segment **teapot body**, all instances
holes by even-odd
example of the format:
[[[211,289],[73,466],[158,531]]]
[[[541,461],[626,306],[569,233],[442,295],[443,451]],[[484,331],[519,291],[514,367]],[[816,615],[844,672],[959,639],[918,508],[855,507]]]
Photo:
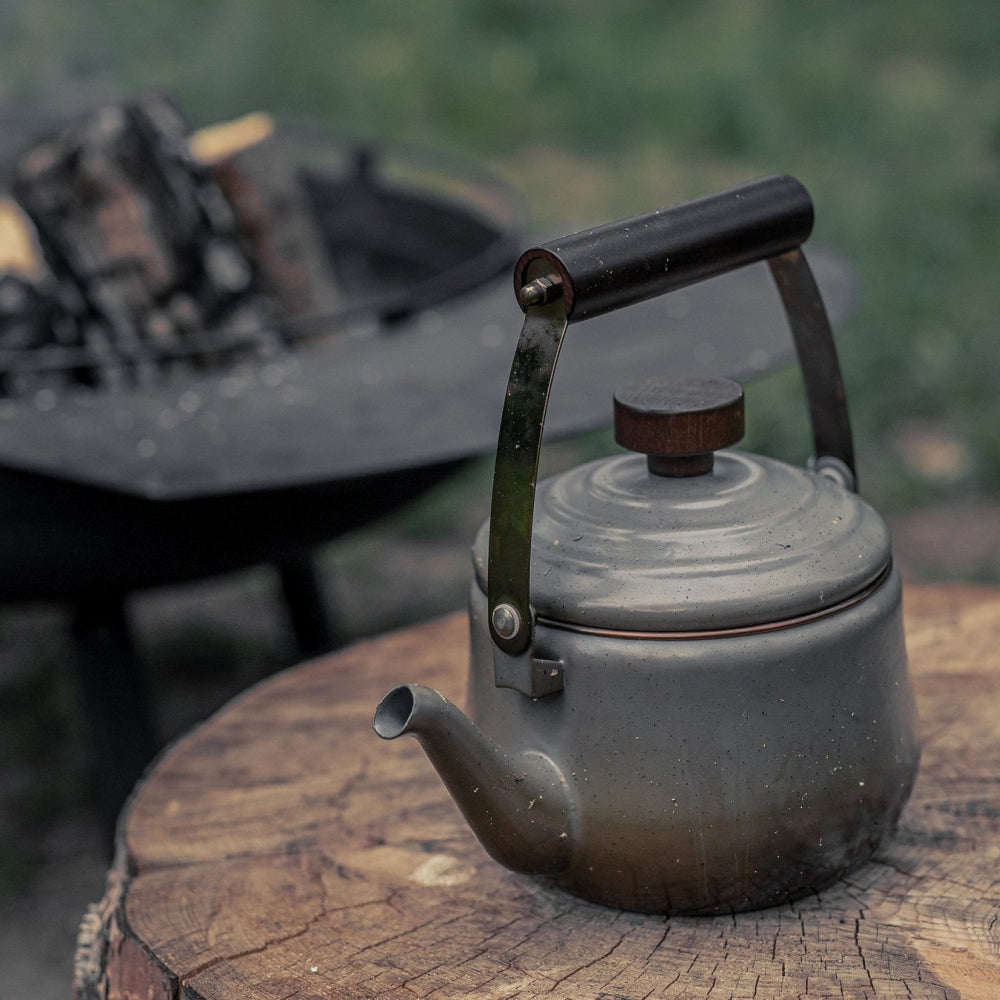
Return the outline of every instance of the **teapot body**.
[[[556,696],[534,699],[495,684],[486,594],[474,583],[471,590],[471,665],[468,701],[472,719],[499,745],[530,747],[555,762],[569,787],[572,859],[556,881],[573,893],[599,903],[652,912],[707,914],[771,906],[816,890],[867,859],[895,825],[915,778],[919,755],[902,628],[900,579],[894,568],[862,598],[784,627],[700,636],[599,634],[539,621],[536,636],[537,653],[563,662],[565,688]]]
[[[383,739],[414,734],[489,854],[513,870],[545,877],[594,902],[642,911],[708,915],[774,905],[816,890],[868,859],[893,828],[913,786],[919,754],[902,627],[901,588],[884,522],[858,495],[844,388],[823,301],[800,246],[812,227],[812,201],[795,179],[775,176],[681,206],[583,232],[524,252],[515,267],[514,288],[525,319],[508,382],[498,438],[491,515],[472,548],[470,720],[440,694],[419,685],[399,685],[377,707],[372,725]],[[588,464],[538,483],[538,460],[548,396],[563,337],[569,325],[765,258],[782,298],[803,376],[815,450],[809,469],[728,450],[743,434],[743,389],[725,379],[657,378],[620,390],[614,397],[615,441],[634,453]]]

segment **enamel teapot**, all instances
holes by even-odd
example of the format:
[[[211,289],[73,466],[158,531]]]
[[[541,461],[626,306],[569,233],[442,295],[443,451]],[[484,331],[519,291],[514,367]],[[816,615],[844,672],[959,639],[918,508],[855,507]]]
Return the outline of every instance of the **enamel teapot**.
[[[435,690],[409,683],[390,691],[374,712],[374,731],[388,740],[410,732],[417,738],[488,854],[516,872],[541,876],[590,901],[649,913],[710,914],[770,906],[815,891],[865,861],[890,833],[912,788],[919,757],[901,618],[901,587],[884,522],[856,493],[851,435],[833,339],[819,292],[800,246],[812,229],[813,207],[807,191],[792,177],[778,176],[527,250],[515,265],[514,284],[525,321],[512,366],[499,435],[491,514],[474,543],[468,717]],[[615,437],[630,453],[593,462],[536,484],[538,457],[549,387],[563,335],[571,324],[758,260],[767,260],[788,316],[806,388],[816,455],[807,469],[729,449],[743,434],[743,390],[728,379],[651,379],[614,396]]]

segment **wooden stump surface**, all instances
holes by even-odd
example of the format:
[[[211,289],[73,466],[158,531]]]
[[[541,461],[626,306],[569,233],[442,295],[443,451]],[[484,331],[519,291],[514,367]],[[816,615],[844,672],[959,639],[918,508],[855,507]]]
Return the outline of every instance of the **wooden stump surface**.
[[[246,693],[165,753],[139,788],[123,819],[106,897],[84,917],[78,953],[76,995],[82,998],[260,998],[453,997],[636,1000],[640,998],[876,998],[996,1000],[1000,987],[1000,591],[963,587],[909,588],[905,599],[908,645],[921,719],[923,757],[920,776],[895,838],[868,865],[821,894],[770,910],[715,918],[666,918],[625,913],[592,905],[499,867],[483,853],[414,740],[383,744],[370,729],[373,706],[395,682],[418,679],[462,701],[467,660],[467,625],[461,614],[392,634],[281,674]]]

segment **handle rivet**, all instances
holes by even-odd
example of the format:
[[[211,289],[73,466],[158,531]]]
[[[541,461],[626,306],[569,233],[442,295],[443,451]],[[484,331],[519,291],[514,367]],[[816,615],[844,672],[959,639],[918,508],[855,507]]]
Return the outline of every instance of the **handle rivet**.
[[[526,309],[532,306],[544,305],[553,301],[562,294],[562,282],[558,275],[540,277],[519,288],[517,295],[517,300],[522,309]]]
[[[521,616],[511,604],[503,603],[496,606],[493,610],[491,618],[494,631],[500,638],[509,639],[518,634],[521,626]]]

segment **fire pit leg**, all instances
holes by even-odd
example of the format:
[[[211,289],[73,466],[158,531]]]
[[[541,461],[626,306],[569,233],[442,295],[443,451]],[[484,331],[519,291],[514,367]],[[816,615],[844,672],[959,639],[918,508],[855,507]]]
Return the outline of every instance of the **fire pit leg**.
[[[76,602],[72,627],[77,681],[95,756],[96,788],[102,820],[108,834],[112,837],[117,816],[136,782],[159,749],[146,692],[127,620],[124,597],[120,595],[100,595]]]
[[[303,551],[294,555],[284,557],[276,566],[279,573],[286,608],[301,658],[311,658],[335,649],[341,644],[337,631],[331,620],[331,613],[323,593],[320,573],[310,552]]]

